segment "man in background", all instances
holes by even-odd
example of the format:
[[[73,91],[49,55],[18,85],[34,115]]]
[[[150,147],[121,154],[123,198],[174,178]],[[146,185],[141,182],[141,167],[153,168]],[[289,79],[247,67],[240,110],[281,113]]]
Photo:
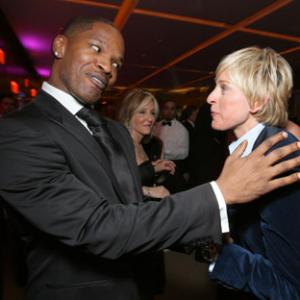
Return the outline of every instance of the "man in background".
[[[189,152],[189,134],[186,128],[182,124],[181,122],[176,119],[177,107],[176,102],[172,100],[167,100],[162,104],[161,113],[161,121],[158,122],[154,133],[157,136],[162,140],[163,144],[163,153],[164,159],[172,160],[176,165],[176,171],[174,175],[168,175],[165,183],[163,184],[173,193],[185,190],[187,187],[187,183],[183,175],[185,168],[185,160],[188,156]]]

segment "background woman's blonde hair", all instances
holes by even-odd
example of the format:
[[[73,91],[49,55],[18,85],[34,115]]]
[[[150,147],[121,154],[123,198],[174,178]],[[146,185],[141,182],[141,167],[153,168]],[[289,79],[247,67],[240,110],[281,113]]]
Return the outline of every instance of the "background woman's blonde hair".
[[[251,108],[255,102],[263,106],[254,116],[259,122],[263,122],[269,125],[279,126],[283,127],[287,121],[288,115],[287,110],[288,104],[288,100],[291,94],[293,83],[292,71],[288,62],[280,55],[271,48],[248,47],[234,52],[224,57],[218,66],[216,72],[217,79],[225,70],[231,81],[241,89],[248,100]]]
[[[137,88],[137,89],[130,90],[126,95],[121,104],[119,111],[119,121],[125,125],[127,128],[131,124],[129,124],[132,117],[135,112],[141,107],[147,104],[152,101],[154,105],[155,120],[156,119],[157,119],[159,112],[159,105],[154,95],[151,93],[142,89]]]

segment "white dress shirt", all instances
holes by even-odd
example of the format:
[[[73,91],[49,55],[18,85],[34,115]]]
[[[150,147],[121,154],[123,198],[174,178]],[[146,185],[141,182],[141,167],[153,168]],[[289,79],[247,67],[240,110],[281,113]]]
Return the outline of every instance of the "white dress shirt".
[[[154,134],[162,140],[164,149],[164,158],[170,160],[181,160],[185,159],[188,155],[189,151],[189,134],[186,128],[180,122],[174,119],[170,121],[172,126],[167,125],[163,126],[162,123],[163,121],[158,122]]]
[[[237,147],[244,141],[247,140],[247,146],[245,150],[242,155],[242,157],[248,156],[252,151],[255,142],[261,132],[265,127],[265,125],[260,123],[259,123],[245,134],[235,141],[230,144],[229,147],[229,151],[231,155]],[[215,264],[216,263],[213,263],[209,265],[209,271],[212,272],[214,268]],[[221,218],[221,223],[222,221],[222,217],[221,208],[220,210]],[[227,209],[226,212],[227,223],[228,225]],[[227,231],[223,231],[223,226],[222,228],[222,233]],[[227,232],[229,232],[229,228],[228,226],[228,230]],[[222,194],[221,195],[223,198]],[[219,206],[220,208],[220,203]],[[224,218],[224,213],[223,216]]]
[[[230,144],[229,146],[229,150],[230,154],[244,141],[247,140],[247,146],[244,152],[243,153],[242,157],[248,156],[251,153],[255,142],[261,132],[265,127],[266,126],[261,123],[258,123],[257,125],[250,130],[245,134],[235,141]]]
[[[74,98],[74,97],[67,93],[55,87],[47,82],[43,82],[42,86],[42,90],[46,92],[53,97],[63,106],[82,123],[87,130],[91,133],[91,132],[87,125],[86,121],[80,118],[76,115],[84,106]]]

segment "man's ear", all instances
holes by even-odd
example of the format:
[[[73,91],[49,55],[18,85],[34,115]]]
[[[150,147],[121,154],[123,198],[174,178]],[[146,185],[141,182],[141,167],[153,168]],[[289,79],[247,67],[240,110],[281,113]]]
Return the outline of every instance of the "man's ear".
[[[57,35],[54,40],[53,43],[52,48],[54,55],[57,59],[63,58],[65,54],[67,45],[67,37],[63,35]]]

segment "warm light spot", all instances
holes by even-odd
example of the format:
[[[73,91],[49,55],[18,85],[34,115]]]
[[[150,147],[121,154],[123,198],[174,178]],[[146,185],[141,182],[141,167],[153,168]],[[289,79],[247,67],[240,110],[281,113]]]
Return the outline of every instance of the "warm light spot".
[[[0,64],[5,64],[5,54],[4,49],[3,51],[0,47]]]
[[[29,87],[29,83],[30,83],[28,78],[25,78],[24,81],[24,85],[25,87]]]
[[[37,93],[37,90],[33,88],[31,89],[30,90],[30,95],[32,98],[36,97]]]
[[[15,81],[10,81],[10,89],[13,94],[18,94],[19,92],[19,84]]]
[[[184,87],[186,88],[181,88],[173,89],[169,90],[169,93],[180,94],[187,94],[187,93],[195,91],[195,87]]]
[[[209,90],[209,86],[202,86],[199,88],[200,92],[201,93],[207,93]]]

